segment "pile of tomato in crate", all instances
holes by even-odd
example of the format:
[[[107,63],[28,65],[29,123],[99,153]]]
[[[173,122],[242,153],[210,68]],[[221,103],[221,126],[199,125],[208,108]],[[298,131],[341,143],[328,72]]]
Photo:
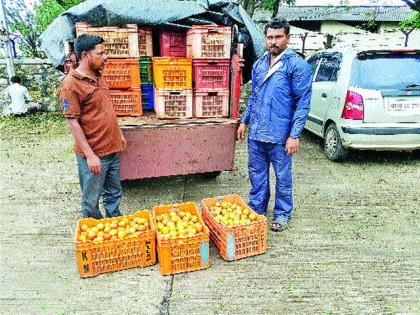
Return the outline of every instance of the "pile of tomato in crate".
[[[77,35],[88,33],[98,35],[104,38],[106,51],[109,58],[103,71],[103,75],[110,87],[115,111],[118,116],[142,116],[142,110],[155,110],[157,118],[186,118],[229,117],[229,86],[231,35],[231,27],[212,25],[195,25],[188,31],[175,31],[163,30],[159,31],[159,56],[153,56],[153,37],[152,30],[148,28],[141,28],[134,24],[129,24],[124,27],[93,27],[87,23],[76,23]]]
[[[203,199],[200,213],[196,204],[191,202],[167,205],[160,205],[153,208],[153,214],[147,210],[138,211],[131,215],[98,220],[90,218],[79,220],[76,228],[75,239],[75,248],[80,277],[90,277],[103,273],[137,267],[144,267],[156,264],[156,257],[158,257],[159,269],[162,275],[167,275],[210,268],[209,245],[210,238],[217,247],[223,259],[230,261],[267,252],[267,219],[263,216],[256,213],[246,205],[240,195],[232,194],[219,197]]]

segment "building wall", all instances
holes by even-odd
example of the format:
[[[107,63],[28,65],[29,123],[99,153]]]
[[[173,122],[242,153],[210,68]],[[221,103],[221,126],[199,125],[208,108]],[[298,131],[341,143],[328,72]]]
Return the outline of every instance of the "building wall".
[[[367,48],[374,47],[384,48],[399,47],[404,47],[405,43],[405,36],[398,27],[398,23],[385,23],[381,24],[380,33],[372,33],[336,22],[324,21],[321,27],[322,32],[320,33],[293,27],[291,29],[291,38],[289,46],[292,48],[302,52],[302,47],[303,37],[306,33],[305,48],[305,55],[307,56],[319,50],[324,49],[328,38],[328,34],[333,35],[332,43],[334,47],[363,47]],[[415,30],[409,34],[407,46],[420,49],[420,30]]]
[[[331,34],[333,35],[338,33],[347,32],[353,32],[356,30],[360,30],[356,28],[336,21],[323,21],[321,24],[321,28],[320,33],[327,34]]]

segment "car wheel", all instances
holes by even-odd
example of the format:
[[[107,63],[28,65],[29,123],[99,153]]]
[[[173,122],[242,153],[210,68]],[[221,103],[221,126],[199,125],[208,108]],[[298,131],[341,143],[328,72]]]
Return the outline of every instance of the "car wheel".
[[[325,133],[324,142],[324,152],[327,158],[331,160],[336,162],[341,161],[346,157],[348,153],[347,149],[343,148],[341,140],[339,133],[335,124],[330,124],[327,129]]]

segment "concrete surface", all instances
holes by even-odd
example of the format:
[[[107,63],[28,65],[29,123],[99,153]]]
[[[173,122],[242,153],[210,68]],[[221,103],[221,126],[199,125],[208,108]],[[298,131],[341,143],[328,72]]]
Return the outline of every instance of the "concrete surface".
[[[211,267],[207,270],[162,277],[156,266],[103,274],[93,278],[81,279],[78,274],[73,247],[73,238],[76,221],[80,216],[79,204],[80,196],[76,166],[69,135],[19,132],[12,133],[3,129],[0,142],[0,198],[1,202],[0,265],[0,314],[420,314],[420,180],[420,158],[418,153],[386,153],[364,152],[351,154],[349,160],[341,164],[330,162],[324,157],[318,139],[306,133],[302,140],[302,150],[294,160],[294,187],[295,205],[294,220],[289,230],[280,234],[269,233],[267,254],[230,262],[223,261],[214,246],[210,247]],[[223,173],[215,180],[207,180],[199,176],[187,176],[128,182],[124,183],[123,212],[130,213],[159,204],[186,201],[200,202],[201,198],[235,192],[247,198],[248,191],[246,144],[238,144],[235,172]]]

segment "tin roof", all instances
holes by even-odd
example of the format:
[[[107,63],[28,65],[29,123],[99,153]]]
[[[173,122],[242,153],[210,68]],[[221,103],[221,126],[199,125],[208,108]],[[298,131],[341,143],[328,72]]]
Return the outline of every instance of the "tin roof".
[[[280,6],[277,17],[283,17],[289,21],[355,21],[362,22],[371,20],[374,16],[376,21],[383,22],[399,22],[408,18],[414,11],[409,6]],[[271,20],[271,12],[260,10],[255,12],[253,19],[258,22],[266,22]]]

